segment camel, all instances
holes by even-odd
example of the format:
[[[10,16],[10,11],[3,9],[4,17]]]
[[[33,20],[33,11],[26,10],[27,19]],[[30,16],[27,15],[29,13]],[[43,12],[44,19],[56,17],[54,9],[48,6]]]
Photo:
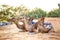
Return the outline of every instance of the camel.
[[[26,26],[26,23],[24,18],[16,19],[17,18],[12,18],[11,21],[15,23],[17,27],[18,28],[24,31],[26,31],[26,27],[25,29]]]
[[[39,21],[35,23],[32,27],[34,32],[38,32],[47,33],[51,30],[47,28],[45,28],[43,22],[44,24],[44,19],[46,18],[41,18],[38,20]]]
[[[14,18],[13,18],[9,20],[13,22],[16,24],[17,28],[22,29],[24,31],[29,31],[33,28],[29,28],[31,25],[27,22],[26,18],[22,17],[18,19]],[[29,21],[32,21],[33,19],[34,18],[30,18]]]

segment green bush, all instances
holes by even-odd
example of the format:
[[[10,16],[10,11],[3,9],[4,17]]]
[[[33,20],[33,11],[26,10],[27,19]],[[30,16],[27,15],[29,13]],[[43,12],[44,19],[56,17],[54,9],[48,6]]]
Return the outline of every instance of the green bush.
[[[51,11],[47,14],[48,16],[49,17],[60,17],[60,9],[56,9]]]
[[[35,9],[28,13],[28,17],[38,18],[42,17],[46,17],[46,12],[39,8],[35,8]]]

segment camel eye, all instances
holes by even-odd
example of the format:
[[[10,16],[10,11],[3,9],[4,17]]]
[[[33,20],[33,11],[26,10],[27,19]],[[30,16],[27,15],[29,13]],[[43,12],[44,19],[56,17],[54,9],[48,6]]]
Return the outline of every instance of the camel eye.
[[[23,25],[23,22],[17,22],[21,25]]]

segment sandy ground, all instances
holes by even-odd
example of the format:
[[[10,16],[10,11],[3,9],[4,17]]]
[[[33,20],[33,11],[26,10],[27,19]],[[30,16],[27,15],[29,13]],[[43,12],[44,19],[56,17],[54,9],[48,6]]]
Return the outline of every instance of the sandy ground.
[[[39,33],[35,34],[27,32],[19,32],[19,31],[16,27],[15,25],[10,25],[10,28],[9,26],[5,27],[0,27],[0,40],[60,40],[60,18],[53,18],[55,19],[51,18],[46,19],[48,18],[45,19],[45,20],[52,23],[52,24],[54,28],[57,33]]]
[[[0,40],[60,40],[60,33],[40,33],[34,34],[27,32],[18,32],[16,33],[4,33],[0,34]]]

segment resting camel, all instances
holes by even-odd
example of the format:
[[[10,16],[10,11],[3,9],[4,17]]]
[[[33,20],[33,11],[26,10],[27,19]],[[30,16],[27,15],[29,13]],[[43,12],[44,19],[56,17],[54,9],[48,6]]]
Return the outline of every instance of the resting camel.
[[[15,23],[18,28],[24,31],[26,31],[26,25],[27,27],[26,23],[27,24],[25,19],[23,18],[18,19],[14,18],[12,18],[11,21]]]
[[[51,30],[46,28],[45,29],[43,22],[44,24],[44,19],[46,18],[41,18],[37,21],[39,22],[37,22],[32,26],[32,30],[35,32],[38,32],[47,33]]]
[[[43,22],[44,24],[44,19],[46,18],[42,18],[38,20],[40,21],[37,22],[38,26],[37,24],[38,28],[37,26],[38,32],[45,32],[43,33],[47,32],[46,33],[50,30],[46,28],[45,29]]]
[[[33,27],[29,24],[31,23],[27,23],[29,22],[25,19],[27,18],[22,17],[18,19],[14,18],[10,19],[10,21],[14,22],[16,24],[17,28],[22,29],[24,31],[31,31],[32,28],[29,28],[30,26]],[[30,22],[34,19],[32,18],[30,18],[29,21]]]

